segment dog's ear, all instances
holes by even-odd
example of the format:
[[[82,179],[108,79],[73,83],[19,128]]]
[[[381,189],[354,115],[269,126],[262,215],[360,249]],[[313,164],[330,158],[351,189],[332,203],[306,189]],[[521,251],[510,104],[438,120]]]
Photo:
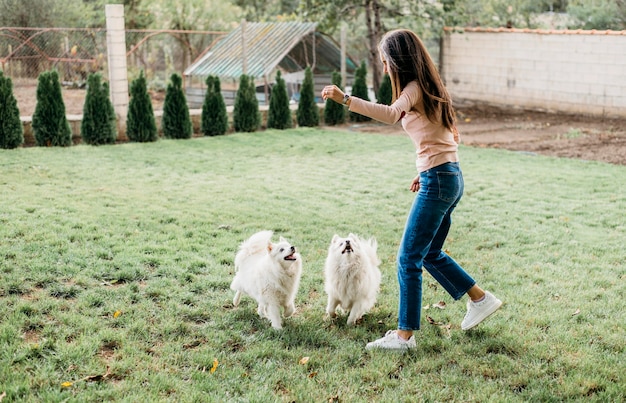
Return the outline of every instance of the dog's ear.
[[[280,243],[281,242],[288,242],[286,239],[281,236],[279,238]]]
[[[271,252],[273,248],[273,244],[270,242],[268,242],[267,248],[268,252]]]
[[[341,238],[336,234],[335,234],[332,239],[331,242],[332,243],[336,243],[337,239]]]

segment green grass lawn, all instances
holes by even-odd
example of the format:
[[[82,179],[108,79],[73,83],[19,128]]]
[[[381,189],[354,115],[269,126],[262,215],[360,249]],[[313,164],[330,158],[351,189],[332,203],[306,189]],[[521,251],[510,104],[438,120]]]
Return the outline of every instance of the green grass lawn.
[[[397,292],[395,257],[404,222],[414,195],[407,189],[415,173],[413,144],[406,138],[314,129],[300,129],[99,147],[27,148],[0,152],[0,401],[255,402],[575,401],[624,401],[626,397],[626,265],[626,167],[592,162],[551,158],[499,150],[462,147],[460,151],[466,184],[465,196],[456,211],[446,249],[484,286],[504,301],[503,308],[473,331],[460,331],[466,300],[455,302],[425,273],[423,329],[416,336],[418,348],[406,354],[364,351],[365,344],[396,326]],[[252,233],[267,228],[295,243],[303,257],[304,269],[296,304],[298,312],[277,332],[257,316],[255,303],[246,297],[237,309],[232,306],[233,259],[239,244]],[[346,327],[344,316],[332,322],[324,318],[323,266],[331,236],[351,232],[378,239],[383,281],[377,305],[356,327]],[[441,300],[447,304],[443,310],[431,306]]]

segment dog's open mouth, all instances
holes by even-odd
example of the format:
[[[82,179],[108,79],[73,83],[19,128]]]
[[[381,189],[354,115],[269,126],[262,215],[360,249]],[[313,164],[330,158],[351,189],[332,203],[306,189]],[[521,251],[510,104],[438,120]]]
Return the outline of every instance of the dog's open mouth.
[[[354,251],[351,245],[351,244],[348,243],[342,251],[342,254],[347,253],[352,253]]]
[[[295,256],[294,257],[295,253],[291,253],[293,254],[284,257],[284,260],[288,260],[293,261],[297,260]]]

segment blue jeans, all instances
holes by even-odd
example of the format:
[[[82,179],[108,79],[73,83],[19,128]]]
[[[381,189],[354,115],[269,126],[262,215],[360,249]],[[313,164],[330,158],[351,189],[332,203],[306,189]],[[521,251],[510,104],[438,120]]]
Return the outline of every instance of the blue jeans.
[[[464,187],[463,176],[458,162],[441,165],[420,173],[420,187],[409,214],[400,246],[397,259],[398,278],[400,291],[398,329],[403,330],[418,330],[420,326],[422,295],[422,272],[424,267],[443,287],[455,300],[460,299],[476,282],[448,255],[442,249],[451,225],[451,214],[461,198]]]

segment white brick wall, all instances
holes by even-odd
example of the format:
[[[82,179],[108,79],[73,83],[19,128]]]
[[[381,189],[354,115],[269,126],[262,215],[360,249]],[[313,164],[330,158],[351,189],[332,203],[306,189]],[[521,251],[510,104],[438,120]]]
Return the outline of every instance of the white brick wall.
[[[460,100],[482,101],[490,104],[573,113],[614,116],[626,116],[626,31],[555,31],[504,29],[482,29],[471,28],[460,33],[446,28],[443,47],[443,77],[453,98]]]

